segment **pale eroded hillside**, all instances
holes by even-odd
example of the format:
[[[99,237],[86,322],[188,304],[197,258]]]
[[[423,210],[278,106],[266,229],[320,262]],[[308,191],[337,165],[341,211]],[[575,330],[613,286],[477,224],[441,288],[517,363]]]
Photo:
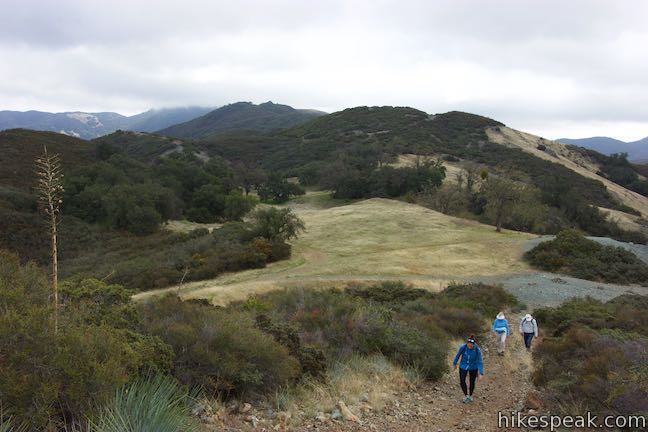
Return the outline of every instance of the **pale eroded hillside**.
[[[553,162],[559,163],[583,176],[601,181],[611,193],[623,203],[642,213],[642,215],[648,215],[648,198],[627,189],[596,174],[599,168],[594,162],[571,150],[564,144],[554,141],[547,140],[537,136],[505,127],[496,128],[487,128],[486,132],[490,140],[495,143],[511,147],[517,147],[540,158]],[[537,149],[540,144],[546,146],[546,150]]]

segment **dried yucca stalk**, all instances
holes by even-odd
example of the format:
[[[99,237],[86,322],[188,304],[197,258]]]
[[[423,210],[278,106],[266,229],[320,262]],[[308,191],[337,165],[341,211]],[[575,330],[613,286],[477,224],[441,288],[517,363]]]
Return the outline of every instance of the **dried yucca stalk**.
[[[63,177],[59,155],[49,155],[46,147],[44,147],[43,154],[36,159],[37,190],[40,210],[45,215],[47,223],[49,227],[51,243],[51,251],[52,285],[54,301],[55,333],[58,329],[58,310],[59,306],[58,291],[58,259],[57,236],[57,227],[60,222],[60,209],[62,202],[62,197],[64,190],[62,182]]]

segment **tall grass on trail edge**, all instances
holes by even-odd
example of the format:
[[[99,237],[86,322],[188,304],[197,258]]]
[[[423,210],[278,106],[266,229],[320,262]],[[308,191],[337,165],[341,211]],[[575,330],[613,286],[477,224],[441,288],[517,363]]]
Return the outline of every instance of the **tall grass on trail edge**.
[[[27,428],[21,425],[17,425],[14,420],[14,418],[10,416],[5,418],[1,415],[2,413],[0,412],[0,432],[27,432]]]
[[[351,407],[361,403],[367,403],[375,410],[381,410],[389,400],[393,399],[395,392],[408,386],[418,384],[421,377],[416,371],[396,365],[380,354],[368,356],[355,355],[345,360],[335,362],[327,372],[324,379],[307,378],[297,385],[292,387],[282,389],[275,394],[273,401],[276,409],[291,411],[299,422],[300,418],[311,419],[321,412],[332,412],[337,406],[337,401],[342,400]]]
[[[103,408],[95,421],[91,421],[90,432],[199,432],[199,422],[192,417],[189,403],[191,399],[185,390],[172,378],[162,375],[158,375],[139,380],[117,391],[114,398]]]

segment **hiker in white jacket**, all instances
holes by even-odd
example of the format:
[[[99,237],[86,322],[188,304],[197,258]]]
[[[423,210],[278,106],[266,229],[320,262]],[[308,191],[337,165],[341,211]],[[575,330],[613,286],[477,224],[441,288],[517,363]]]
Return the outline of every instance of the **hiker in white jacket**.
[[[519,330],[524,339],[525,345],[528,352],[532,351],[531,348],[532,341],[534,337],[538,337],[538,327],[537,322],[530,314],[526,314],[522,319],[519,326]]]

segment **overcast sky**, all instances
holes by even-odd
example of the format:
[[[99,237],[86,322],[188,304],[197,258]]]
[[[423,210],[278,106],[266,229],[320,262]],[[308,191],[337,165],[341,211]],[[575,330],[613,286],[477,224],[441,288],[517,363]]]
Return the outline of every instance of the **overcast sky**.
[[[648,1],[423,0],[419,1],[258,0],[196,1],[0,0],[0,109],[62,111],[114,111],[129,115],[154,107],[198,105],[217,106],[241,100],[259,103],[270,100],[298,107],[333,111],[357,105],[408,105],[432,113],[461,110],[493,117],[511,126],[550,138],[606,135],[631,141],[648,136]]]

